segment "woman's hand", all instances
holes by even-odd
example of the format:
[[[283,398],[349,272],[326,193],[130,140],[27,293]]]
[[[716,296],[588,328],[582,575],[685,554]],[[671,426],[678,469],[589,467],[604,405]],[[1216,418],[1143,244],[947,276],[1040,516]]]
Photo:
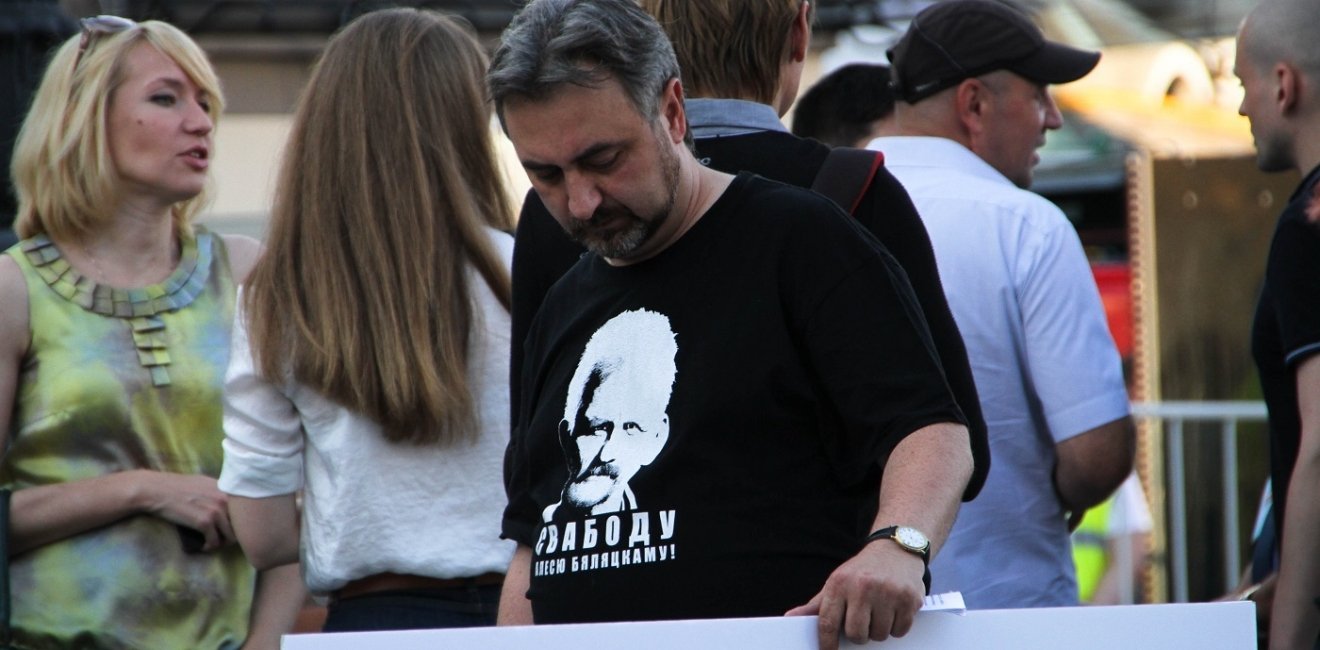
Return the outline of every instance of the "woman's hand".
[[[205,540],[201,548],[202,552],[211,552],[233,543],[236,539],[228,516],[227,495],[218,489],[216,479],[207,476],[177,474],[145,470],[134,470],[134,476],[141,510],[145,513],[199,532]]]
[[[235,542],[235,537],[227,515],[227,496],[217,489],[217,480],[206,476],[177,474],[148,470],[128,470],[86,479],[22,489],[13,493],[11,505],[10,548],[11,556],[135,516],[152,516],[197,531],[204,539],[200,551],[213,551]]]

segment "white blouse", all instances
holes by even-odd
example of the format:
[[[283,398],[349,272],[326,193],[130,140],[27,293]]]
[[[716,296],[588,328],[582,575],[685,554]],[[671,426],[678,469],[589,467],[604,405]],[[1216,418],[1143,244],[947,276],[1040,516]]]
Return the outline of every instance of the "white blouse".
[[[388,572],[444,578],[466,577],[506,570],[515,544],[498,538],[506,499],[502,479],[502,457],[509,438],[508,372],[511,324],[509,315],[478,273],[469,273],[479,329],[472,338],[468,383],[477,402],[480,434],[475,443],[445,446],[423,446],[388,443],[373,420],[348,410],[311,389],[291,382],[281,386],[268,382],[256,373],[241,309],[236,323],[224,393],[225,459],[218,486],[226,493],[251,498],[280,497],[304,489],[300,554],[305,582],[312,593],[328,593],[359,577]],[[491,229],[491,238],[506,266],[511,263],[513,240],[508,234]]]

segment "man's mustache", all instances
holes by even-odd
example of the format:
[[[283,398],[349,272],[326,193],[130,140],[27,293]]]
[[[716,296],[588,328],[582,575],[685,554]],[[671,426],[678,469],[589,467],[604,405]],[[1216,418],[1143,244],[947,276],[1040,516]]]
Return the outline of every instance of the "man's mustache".
[[[599,206],[589,219],[573,222],[573,226],[575,230],[583,230],[600,226],[616,218],[636,219],[635,215],[629,210],[621,206]]]
[[[579,481],[594,477],[604,477],[613,479],[617,479],[620,473],[619,467],[613,463],[607,462],[594,462],[576,476],[575,481]]]

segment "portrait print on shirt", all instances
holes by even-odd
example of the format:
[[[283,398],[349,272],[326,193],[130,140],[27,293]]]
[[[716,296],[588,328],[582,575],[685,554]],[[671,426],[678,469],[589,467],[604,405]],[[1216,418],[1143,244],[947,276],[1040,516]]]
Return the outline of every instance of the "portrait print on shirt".
[[[639,502],[628,481],[655,459],[664,447],[669,437],[668,407],[676,374],[677,344],[667,316],[645,309],[624,312],[606,322],[589,339],[567,389],[563,418],[557,428],[568,471],[560,502],[548,507],[543,514],[544,521],[635,510]]]
[[[636,495],[629,481],[656,459],[670,438],[668,409],[677,373],[677,342],[668,317],[650,310],[625,311],[605,322],[588,340],[568,386],[558,437],[566,461],[567,475],[559,503],[546,507],[535,550],[534,576],[552,575],[674,560],[675,511],[671,510],[645,511],[647,494]]]

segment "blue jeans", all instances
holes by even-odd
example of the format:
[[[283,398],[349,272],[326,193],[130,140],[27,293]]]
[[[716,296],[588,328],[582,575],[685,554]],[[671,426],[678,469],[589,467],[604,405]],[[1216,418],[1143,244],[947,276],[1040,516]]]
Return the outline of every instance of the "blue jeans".
[[[495,624],[501,586],[496,585],[430,589],[384,591],[331,602],[327,608],[327,617],[323,628],[323,632],[354,632],[488,626]]]

